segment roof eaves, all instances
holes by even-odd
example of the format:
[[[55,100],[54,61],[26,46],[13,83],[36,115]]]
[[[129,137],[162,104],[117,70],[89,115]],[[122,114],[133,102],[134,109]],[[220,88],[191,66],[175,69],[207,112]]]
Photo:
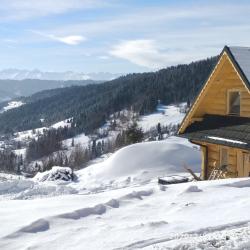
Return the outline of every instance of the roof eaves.
[[[189,110],[184,117],[179,127],[179,129],[177,133],[177,134],[181,133],[179,132],[182,127],[182,126],[189,114],[196,102],[202,90],[208,81],[210,77],[211,74],[215,71],[216,67],[220,60],[223,55],[224,52],[226,45],[218,57],[215,64],[212,69],[208,76],[201,86],[201,87],[194,99],[194,100]]]

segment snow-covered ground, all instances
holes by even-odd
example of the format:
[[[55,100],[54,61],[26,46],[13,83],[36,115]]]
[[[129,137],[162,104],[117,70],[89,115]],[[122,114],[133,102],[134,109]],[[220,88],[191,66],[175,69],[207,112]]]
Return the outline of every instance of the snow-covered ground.
[[[2,108],[4,109],[0,110],[0,113],[4,112],[8,110],[16,108],[21,106],[25,104],[21,101],[10,101],[12,102],[8,102],[8,105]]]
[[[184,167],[185,164],[191,167],[194,172],[199,172],[200,168],[200,153],[198,149],[194,149],[192,144],[187,141],[176,137],[171,137],[166,140],[134,144],[121,149],[104,161],[90,166],[87,168],[78,171],[79,184],[72,184],[79,188],[81,185],[88,190],[95,191],[125,187],[128,185],[140,185],[148,182],[157,177],[181,173],[185,172]]]
[[[138,121],[138,125],[142,128],[144,132],[149,132],[153,127],[155,130],[157,125],[160,121],[161,126],[176,125],[180,123],[183,118],[185,114],[181,111],[186,104],[182,103],[178,105],[164,105],[158,104],[156,112],[145,116],[140,116]],[[111,115],[109,120],[100,128],[98,129],[98,133],[106,135],[100,139],[97,139],[96,143],[103,141],[105,143],[114,142],[118,134],[127,127],[132,118],[134,114],[133,112],[127,110],[123,110],[119,112],[129,119],[122,122],[118,117],[116,120],[117,127],[114,129],[111,128],[111,123],[114,118],[114,115]],[[31,130],[28,130],[15,133],[13,140],[17,142],[26,142],[26,144],[33,139],[37,139],[39,135],[44,133],[45,130],[52,128],[57,129],[60,127],[71,127],[72,117],[51,125],[50,127],[42,127]],[[87,135],[83,133],[62,141],[64,148],[68,149],[69,154],[73,148],[72,145],[72,138],[74,141],[74,145],[80,145],[84,148],[88,148],[90,145],[93,138],[98,138],[97,134]],[[24,147],[17,150],[12,151],[18,155],[23,155],[24,158],[26,154],[26,148]],[[0,146],[6,142],[0,141]],[[44,118],[40,120],[44,123]]]
[[[178,124],[182,121],[185,115],[185,113],[180,112],[180,108],[181,110],[185,104],[186,103],[183,103],[178,106],[174,105],[159,105],[157,106],[157,110],[155,113],[147,115],[140,117],[139,121],[138,122],[139,127],[142,127],[143,130],[146,131],[150,130],[152,128],[156,128],[157,124],[160,123],[162,127],[163,126]]]
[[[20,176],[5,174],[0,174],[0,250],[29,249],[73,249],[90,250],[114,249],[118,250],[147,249],[165,250],[170,249],[182,250],[209,249],[250,249],[250,215],[249,211],[250,203],[250,178],[220,180],[212,181],[192,182],[163,186],[158,185],[158,177],[171,176],[189,176],[184,169],[184,165],[189,166],[194,172],[200,173],[201,156],[198,148],[191,144],[187,140],[175,137],[170,137],[162,141],[144,142],[128,146],[112,154],[108,158],[96,159],[89,167],[75,172],[74,181],[51,181],[65,176],[65,172],[56,166],[52,171],[38,175],[30,180]],[[167,106],[159,105],[156,113],[141,117],[138,123],[146,132],[159,123],[163,126],[180,123],[184,115],[179,108],[173,105]],[[30,131],[21,132],[16,134],[16,140],[23,140],[34,137],[47,128],[41,128],[34,132]],[[82,134],[74,137],[74,143],[87,146],[90,139],[87,135]],[[71,126],[66,120],[53,125],[52,127]],[[71,147],[72,138],[63,142],[65,146]],[[67,169],[66,179],[71,179],[70,169]],[[14,151],[18,154],[25,154],[24,149]],[[115,136],[114,131],[105,138],[110,139]]]
[[[47,130],[51,128],[57,129],[61,127],[61,128],[66,127],[70,127],[71,125],[70,118],[65,120],[64,120],[51,125],[50,127],[45,127],[37,128],[33,130],[28,130],[15,133],[15,140],[18,141],[23,141],[27,139],[37,138],[38,135],[43,133],[45,129],[46,130]]]
[[[71,119],[73,118],[69,118],[69,119],[64,120],[56,123],[51,126],[53,128],[57,129],[61,127],[62,128],[67,127],[71,127]]]
[[[37,178],[29,179],[20,179],[7,175],[0,175],[0,219],[1,223],[0,232],[0,249],[88,249],[124,249],[212,249],[250,249],[250,215],[249,211],[250,203],[250,178],[195,182],[191,182],[160,187],[157,183],[157,177],[167,175],[187,175],[182,168],[184,162],[195,171],[199,171],[200,158],[198,149],[183,139],[173,137],[163,141],[142,143],[129,146],[118,151],[105,161],[76,172],[79,180],[72,182],[57,182],[47,181],[39,182]]]
[[[42,134],[44,131],[45,130],[49,128],[45,127],[40,127],[42,128],[38,128],[33,130],[29,130],[18,132],[14,134],[15,137],[13,138],[17,141],[24,141],[28,139],[37,138],[38,136],[38,134]]]
[[[87,147],[89,143],[90,139],[90,138],[83,133],[81,134],[80,134],[74,137],[74,144],[77,145],[75,144],[80,144],[85,147]],[[69,147],[71,146],[72,142],[72,138],[68,138],[70,139],[63,140],[63,145]]]

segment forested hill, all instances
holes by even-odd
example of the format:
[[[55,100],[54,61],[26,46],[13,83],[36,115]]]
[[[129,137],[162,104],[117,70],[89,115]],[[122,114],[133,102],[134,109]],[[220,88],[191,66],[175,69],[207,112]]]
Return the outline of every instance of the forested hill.
[[[0,133],[9,133],[15,131],[20,131],[48,125],[58,121],[73,117],[77,132],[90,132],[104,123],[107,116],[112,113],[127,108],[132,108],[142,114],[152,112],[156,108],[158,98],[165,104],[192,100],[211,71],[215,63],[217,58],[213,57],[208,59],[191,63],[187,65],[180,65],[167,68],[156,72],[131,74],[119,78],[108,82],[96,85],[77,86],[52,90],[53,94],[49,94],[49,91],[36,94],[36,96],[31,97],[26,105],[5,112],[0,115]],[[44,123],[41,123],[41,119],[44,119]]]

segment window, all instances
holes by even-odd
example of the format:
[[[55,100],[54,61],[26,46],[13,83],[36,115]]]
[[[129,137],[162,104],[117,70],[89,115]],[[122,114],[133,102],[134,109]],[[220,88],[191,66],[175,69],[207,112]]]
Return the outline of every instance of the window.
[[[228,149],[223,147],[221,147],[220,152],[220,167],[223,166],[227,166],[228,164]]]
[[[232,115],[240,115],[240,92],[238,91],[229,91],[228,94],[228,113]]]

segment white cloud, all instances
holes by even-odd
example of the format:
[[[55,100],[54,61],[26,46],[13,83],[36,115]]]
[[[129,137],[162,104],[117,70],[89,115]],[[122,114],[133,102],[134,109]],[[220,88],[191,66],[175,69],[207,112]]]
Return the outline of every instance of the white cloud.
[[[8,21],[11,20],[22,20],[27,19],[56,14],[61,14],[70,11],[100,7],[107,5],[106,1],[96,0],[1,0],[0,9],[0,20]]]
[[[146,7],[130,9],[127,11],[123,11],[121,14],[103,18],[101,16],[93,21],[73,23],[68,24],[63,27],[56,27],[51,29],[57,32],[67,32],[71,31],[78,32],[84,30],[85,34],[92,35],[108,34],[112,33],[116,34],[119,32],[133,34],[139,33],[154,34],[163,32],[167,33],[171,30],[177,29],[178,30],[186,30],[189,23],[194,22],[192,25],[194,28],[198,26],[202,27],[205,29],[210,26],[214,27],[223,23],[229,26],[237,20],[237,22],[246,21],[250,8],[250,2],[244,5],[240,5],[236,3],[230,3],[226,4],[218,2],[214,2],[210,4],[207,2],[202,5],[189,3],[178,6],[170,6],[164,5],[160,7]],[[187,28],[192,30],[191,25]],[[234,15],[235,20],[231,18]],[[182,22],[181,26],[178,22]]]
[[[68,36],[60,37],[53,35],[49,35],[47,36],[53,40],[57,41],[70,45],[77,45],[86,40],[86,38],[82,36],[78,35],[72,35]]]
[[[42,32],[38,31],[32,31],[32,32],[41,36],[47,38],[51,40],[57,41],[68,45],[77,45],[85,41],[87,39],[84,36],[80,35],[73,35],[63,36],[59,36],[52,34],[46,34]]]
[[[168,59],[168,55],[165,53],[161,52],[156,43],[154,40],[150,40],[142,39],[140,40],[134,40],[124,41],[117,45],[113,47],[110,53],[112,55],[119,58],[125,59],[135,64],[146,67],[152,69],[156,69],[167,65],[170,60]]]

